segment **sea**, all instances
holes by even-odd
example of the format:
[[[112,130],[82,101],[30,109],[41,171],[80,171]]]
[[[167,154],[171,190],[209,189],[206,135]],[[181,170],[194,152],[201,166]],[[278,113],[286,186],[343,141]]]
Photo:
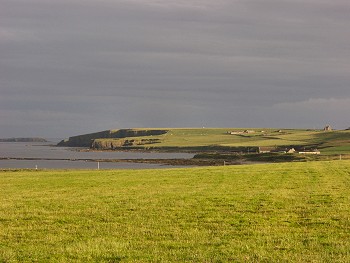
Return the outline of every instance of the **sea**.
[[[159,164],[138,163],[126,162],[97,162],[90,160],[123,159],[175,159],[192,158],[194,154],[186,153],[170,153],[131,151],[90,151],[85,148],[59,147],[55,146],[59,139],[53,139],[52,141],[46,142],[0,142],[0,169],[86,169],[154,169],[178,167],[185,167],[179,166]]]

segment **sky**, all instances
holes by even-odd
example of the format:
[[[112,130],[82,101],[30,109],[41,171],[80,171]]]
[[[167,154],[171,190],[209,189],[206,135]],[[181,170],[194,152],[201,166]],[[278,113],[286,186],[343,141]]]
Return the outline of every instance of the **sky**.
[[[263,127],[289,128],[322,128],[328,124],[337,129],[344,129],[350,127],[350,2],[345,0],[115,0],[0,0],[0,138],[13,137],[33,137],[60,138],[108,129],[147,127]]]

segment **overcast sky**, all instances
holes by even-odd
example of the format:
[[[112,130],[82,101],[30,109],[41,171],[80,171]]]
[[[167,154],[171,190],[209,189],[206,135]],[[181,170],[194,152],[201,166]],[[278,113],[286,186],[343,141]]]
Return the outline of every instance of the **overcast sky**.
[[[0,0],[0,137],[40,136],[47,137],[63,137],[115,128],[152,127],[253,127],[323,128],[327,123],[338,129],[350,127],[350,0],[141,0]]]

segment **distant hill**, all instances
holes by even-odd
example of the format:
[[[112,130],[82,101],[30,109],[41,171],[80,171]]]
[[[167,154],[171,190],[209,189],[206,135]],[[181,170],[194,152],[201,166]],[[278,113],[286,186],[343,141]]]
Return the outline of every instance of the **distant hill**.
[[[43,138],[29,137],[31,138],[4,138],[0,139],[0,142],[47,142],[47,140]]]
[[[254,153],[269,150],[287,151],[292,148],[298,151],[309,151],[320,150],[322,154],[343,154],[350,153],[350,130],[334,131],[296,129],[248,128],[166,128],[160,129],[154,128],[142,129],[128,129],[110,130],[99,132],[75,136],[60,142],[58,146],[88,147],[98,150],[111,150],[140,149],[162,151],[180,151],[203,152],[211,152],[216,151],[250,153]]]

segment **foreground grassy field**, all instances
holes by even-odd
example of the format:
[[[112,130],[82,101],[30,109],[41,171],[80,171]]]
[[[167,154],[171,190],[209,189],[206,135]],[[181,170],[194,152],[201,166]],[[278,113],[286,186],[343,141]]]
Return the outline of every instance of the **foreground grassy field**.
[[[79,171],[0,171],[0,262],[202,262],[350,262],[350,161],[321,162],[293,163],[161,170]]]

